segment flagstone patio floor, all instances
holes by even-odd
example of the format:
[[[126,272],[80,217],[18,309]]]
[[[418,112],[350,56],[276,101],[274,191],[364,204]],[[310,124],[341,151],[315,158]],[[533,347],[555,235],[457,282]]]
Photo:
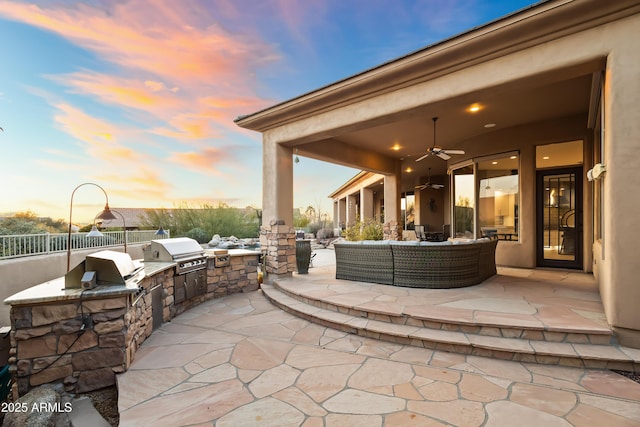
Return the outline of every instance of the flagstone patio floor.
[[[140,348],[130,369],[117,377],[121,426],[423,426],[640,426],[640,384],[611,371],[501,360],[404,345],[346,333],[298,318],[272,305],[260,291],[207,301],[162,325]],[[578,273],[504,269],[498,275],[514,277],[522,286],[571,278],[545,298],[542,322],[575,322],[558,308],[569,299],[577,305],[575,312],[591,326],[607,327],[591,276]],[[474,289],[466,289],[468,296],[445,299],[453,308],[464,309],[471,299],[481,298],[481,316],[526,314],[534,306],[539,314],[541,302],[496,285],[496,294],[477,295]],[[309,275],[294,275],[291,282],[334,285],[330,251],[318,251]],[[393,292],[401,294],[404,288],[374,288],[379,290],[370,302],[384,303]]]

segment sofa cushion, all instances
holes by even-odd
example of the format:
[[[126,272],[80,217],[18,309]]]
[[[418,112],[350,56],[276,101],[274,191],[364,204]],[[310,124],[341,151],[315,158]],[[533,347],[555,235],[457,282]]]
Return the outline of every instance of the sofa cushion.
[[[422,241],[421,243],[420,241],[420,246],[447,246],[452,244],[452,242],[448,241]]]
[[[418,246],[420,243],[420,241],[416,241],[392,241],[391,245],[408,246]]]
[[[388,240],[364,240],[363,239],[362,244],[377,245],[387,245],[391,242]]]

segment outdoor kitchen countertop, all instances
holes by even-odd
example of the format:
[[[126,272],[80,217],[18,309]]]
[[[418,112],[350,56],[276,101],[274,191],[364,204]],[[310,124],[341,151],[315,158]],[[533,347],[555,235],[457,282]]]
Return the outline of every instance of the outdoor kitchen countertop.
[[[92,289],[86,290],[79,288],[74,288],[66,289],[64,276],[33,286],[15,294],[5,299],[4,303],[8,305],[21,305],[76,300],[80,298],[107,298],[135,293],[139,291],[139,283],[146,277],[152,276],[162,271],[175,267],[175,262],[147,262],[143,263],[139,260],[135,260],[135,264],[144,268],[137,273],[134,279],[127,280],[126,285],[113,284],[111,285],[99,285]]]
[[[154,275],[160,272],[176,267],[176,262],[154,261],[143,261],[144,267],[145,277],[149,277]]]
[[[134,293],[139,290],[138,285],[139,281],[135,281],[124,285],[101,285],[89,290],[84,290],[79,288],[65,289],[65,278],[63,276],[29,288],[15,294],[4,300],[4,303],[10,305],[21,305],[50,302],[76,300],[80,298],[104,298]]]
[[[255,255],[259,255],[261,254],[260,250],[244,249],[224,249],[228,251],[228,255],[233,256]],[[221,250],[220,248],[209,248],[204,251],[206,256],[211,257],[215,256],[214,251]]]

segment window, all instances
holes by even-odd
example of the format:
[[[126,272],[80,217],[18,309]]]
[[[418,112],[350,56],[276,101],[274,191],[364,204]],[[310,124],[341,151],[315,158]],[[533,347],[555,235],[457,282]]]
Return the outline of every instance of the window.
[[[402,228],[405,230],[414,230],[415,214],[415,197],[413,192],[409,193],[403,193],[401,200],[401,216]]]
[[[479,235],[484,236],[494,236],[508,240],[517,240],[519,233],[519,177],[518,158],[517,154],[509,154],[503,157],[497,157],[477,162],[476,175],[479,186],[478,193],[478,213]]]
[[[453,171],[453,183],[454,199],[453,224],[452,237],[459,237],[472,238],[474,235],[475,204],[474,185],[474,167],[472,163],[471,165],[461,167]]]
[[[507,240],[519,240],[519,156],[517,152],[511,152],[498,155],[484,157],[471,163],[463,164],[451,170],[454,200],[452,236],[465,238],[482,237],[495,237]]]

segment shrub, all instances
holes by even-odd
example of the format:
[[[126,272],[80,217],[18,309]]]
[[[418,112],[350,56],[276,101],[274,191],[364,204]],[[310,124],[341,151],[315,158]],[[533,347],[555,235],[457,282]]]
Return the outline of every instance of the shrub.
[[[205,204],[197,208],[192,208],[187,205],[170,210],[163,209],[147,211],[145,217],[141,221],[144,226],[154,230],[161,226],[171,230],[172,237],[187,236],[196,229],[203,230],[206,236],[205,241],[200,243],[206,243],[214,235],[229,236],[233,235],[241,238],[254,237],[258,236],[259,225],[256,209],[248,207],[243,209],[231,207],[225,204],[221,203],[215,206]]]
[[[317,239],[326,239],[334,237],[334,233],[333,229],[329,228],[322,228],[317,231],[316,236]]]
[[[373,219],[366,219],[362,221],[357,217],[355,224],[346,228],[343,232],[343,237],[350,241],[369,240],[382,240],[384,236],[383,227],[382,223]]]
[[[185,236],[195,240],[199,243],[203,244],[208,242],[210,238],[206,231],[201,228],[193,228],[187,232]]]

